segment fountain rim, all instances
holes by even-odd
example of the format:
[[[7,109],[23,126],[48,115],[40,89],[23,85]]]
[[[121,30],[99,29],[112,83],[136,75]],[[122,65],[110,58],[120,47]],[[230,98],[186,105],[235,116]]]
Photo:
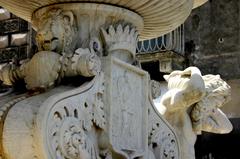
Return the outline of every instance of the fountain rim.
[[[180,26],[186,20],[190,13],[193,8],[197,7],[208,0],[146,0],[140,0],[142,1],[134,0],[125,0],[121,1],[117,0],[40,0],[42,1],[36,0],[29,0],[22,3],[22,0],[8,0],[6,1],[0,1],[0,5],[8,10],[14,14],[32,23],[32,17],[34,13],[43,8],[53,5],[62,4],[67,5],[65,4],[78,3],[91,3],[102,4],[110,6],[113,6],[117,8],[125,9],[138,15],[142,17],[144,25],[143,30],[140,34],[139,38],[142,40],[150,39],[158,37],[170,32]]]
[[[86,13],[86,14],[90,12],[88,11],[94,10],[95,12],[110,13],[116,13],[119,15],[124,15],[124,17],[123,18],[119,18],[119,20],[125,20],[129,23],[131,19],[136,19],[136,21],[131,21],[131,23],[140,33],[144,28],[144,21],[142,16],[135,12],[129,9],[122,7],[116,6],[111,4],[101,3],[97,3],[75,2],[72,2],[68,3],[57,3],[41,7],[34,11],[32,15],[31,22],[33,26],[35,29],[37,28],[35,24],[34,23],[38,18],[35,17],[39,17],[42,15],[47,11],[51,9],[60,9],[73,11],[82,7],[82,8]],[[77,16],[79,15],[74,15]]]

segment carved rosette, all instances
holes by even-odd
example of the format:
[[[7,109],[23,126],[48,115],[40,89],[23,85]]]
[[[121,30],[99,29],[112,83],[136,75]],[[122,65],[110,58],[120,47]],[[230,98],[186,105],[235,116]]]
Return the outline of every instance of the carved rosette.
[[[57,158],[62,158],[63,155],[66,158],[76,159],[81,158],[85,159],[91,158],[95,159],[98,155],[93,143],[92,143],[90,138],[84,130],[82,124],[77,118],[69,117],[64,120],[61,126],[60,131],[55,133],[59,133],[59,139],[55,141],[60,141],[58,146],[57,149]]]
[[[70,106],[62,106],[58,105],[58,108],[54,108],[56,109],[51,113],[53,116],[51,122],[50,120],[48,126],[49,130],[48,132],[49,146],[53,149],[50,151],[54,154],[51,155],[58,157],[56,158],[70,158],[74,159],[79,158],[84,154],[80,153],[86,151],[90,151],[83,145],[87,143],[88,137],[86,134],[87,130],[90,130],[92,125],[91,121],[91,117],[88,111],[80,110],[83,112],[82,113]],[[80,116],[81,114],[81,117],[77,117]]]

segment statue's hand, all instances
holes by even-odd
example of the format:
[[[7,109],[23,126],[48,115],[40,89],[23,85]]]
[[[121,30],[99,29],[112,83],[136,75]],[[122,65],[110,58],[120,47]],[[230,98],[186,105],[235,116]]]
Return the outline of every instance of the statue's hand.
[[[172,72],[168,77],[167,75],[168,88],[169,90],[165,96],[166,97],[167,96],[170,98],[163,98],[161,99],[166,99],[161,102],[169,109],[176,108],[184,107],[188,107],[197,102],[204,96],[206,90],[205,89],[204,81],[203,81],[200,70],[198,68],[194,67],[190,67],[182,71],[176,71]]]

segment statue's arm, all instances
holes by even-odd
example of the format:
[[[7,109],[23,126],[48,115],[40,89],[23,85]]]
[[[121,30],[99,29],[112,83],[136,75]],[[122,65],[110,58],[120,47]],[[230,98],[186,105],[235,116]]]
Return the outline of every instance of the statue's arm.
[[[205,86],[201,73],[198,68],[194,67],[190,67],[182,71],[175,71],[168,76],[167,78],[169,89],[169,91],[162,97],[161,104],[166,107],[169,111],[184,107],[188,107],[197,102],[204,96],[205,92]]]

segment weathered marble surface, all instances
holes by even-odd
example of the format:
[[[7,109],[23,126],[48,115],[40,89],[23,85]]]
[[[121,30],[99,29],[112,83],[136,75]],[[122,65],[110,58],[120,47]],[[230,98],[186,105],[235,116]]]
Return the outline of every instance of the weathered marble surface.
[[[10,1],[0,1],[0,4],[16,14],[32,22],[37,31],[38,52],[30,59],[20,65],[8,64],[1,69],[0,78],[5,84],[13,85],[20,80],[25,80],[27,89],[33,91],[33,94],[26,93],[15,96],[11,94],[1,97],[0,108],[0,140],[0,157],[8,159],[117,159],[181,159],[181,151],[186,148],[182,140],[178,140],[179,131],[173,129],[154,107],[152,96],[156,95],[157,84],[153,93],[148,73],[135,66],[136,45],[141,31],[140,38],[149,38],[166,33],[180,25],[189,14],[193,6],[193,0],[181,0],[177,2],[168,0],[144,1],[93,1],[106,3],[77,3],[53,4],[66,1],[50,1],[46,0],[40,1],[31,0],[27,1],[12,0]],[[195,69],[189,69],[182,72],[183,77],[176,72],[168,77],[171,88],[180,86],[181,90],[173,91],[174,96],[170,93],[166,93],[166,101],[165,106],[171,105],[166,113],[170,114],[177,109],[186,108],[197,102],[199,98],[204,97],[205,89],[199,70]],[[61,79],[72,76],[93,77],[88,79],[80,87],[60,86],[50,89],[60,83]],[[199,131],[207,120],[202,120],[198,123],[197,109],[192,111],[192,117],[195,122],[194,130]],[[176,77],[179,83],[175,84],[171,79]],[[177,116],[172,116],[171,121],[175,120]],[[186,95],[192,95],[189,99]]]
[[[240,75],[240,56],[239,52],[240,50],[239,30],[240,16],[239,12],[240,6],[240,1],[236,0],[227,1],[223,0],[217,1],[209,1],[201,7],[194,10],[188,18],[185,23],[185,40],[188,44],[188,47],[185,48],[188,49],[188,57],[191,64],[200,68],[203,74],[220,74],[222,78],[230,80],[239,79]]]
[[[98,32],[90,31],[94,32],[90,41],[88,40],[88,36],[81,36],[81,39],[76,35],[81,34],[88,34],[87,29],[82,31],[80,28],[76,28],[77,22],[75,19],[72,11],[64,11],[60,9],[54,9],[50,7],[44,12],[38,11],[35,20],[36,25],[38,28],[36,39],[38,44],[38,48],[39,52],[34,55],[29,61],[25,61],[21,66],[16,66],[12,64],[9,64],[3,67],[0,72],[0,78],[6,85],[12,85],[20,79],[24,79],[26,86],[29,90],[46,89],[54,86],[56,82],[67,76],[68,77],[79,75],[87,77],[94,76],[100,72],[101,64],[98,54],[102,54],[101,49],[102,45],[99,40],[99,35],[100,28]],[[86,26],[92,19],[84,18],[89,22],[79,23]],[[78,6],[75,5],[76,10],[84,6]],[[92,8],[97,5],[90,5]],[[93,22],[95,27],[97,27],[96,23]],[[90,42],[86,46],[86,41]],[[42,23],[36,23],[41,20]],[[86,10],[81,13],[85,14]],[[83,27],[80,24],[79,27]],[[81,14],[76,14],[80,16]]]
[[[181,148],[182,152],[181,156],[182,158],[193,159],[195,158],[194,150],[194,146],[196,139],[196,135],[204,131],[223,134],[231,132],[232,128],[232,125],[226,116],[219,108],[223,106],[230,98],[230,86],[225,82],[221,79],[219,75],[208,75],[202,76],[198,68],[194,67],[190,67],[182,71],[175,71],[170,74],[165,76],[168,83],[169,90],[163,95],[161,99],[161,103],[160,107],[164,107],[166,111],[165,110],[164,116],[167,120],[174,128],[178,134],[178,138],[181,144]]]
[[[33,21],[37,30],[38,52],[28,61],[20,65],[9,64],[2,68],[0,74],[0,79],[8,84],[13,84],[19,80],[24,78],[27,88],[36,94],[23,94],[18,97],[10,95],[4,96],[4,101],[0,102],[0,125],[2,129],[0,148],[0,157],[8,159],[103,159],[157,159],[180,158],[180,146],[175,132],[165,119],[159,114],[153,105],[149,74],[135,65],[136,44],[139,36],[137,28],[143,26],[143,20],[141,16],[129,10],[108,5],[67,3],[42,8],[36,11],[33,17]],[[85,80],[85,83],[78,87],[58,86],[60,80],[70,76],[92,77]],[[41,93],[40,89],[44,89],[45,93]],[[59,87],[50,89],[55,86]]]

